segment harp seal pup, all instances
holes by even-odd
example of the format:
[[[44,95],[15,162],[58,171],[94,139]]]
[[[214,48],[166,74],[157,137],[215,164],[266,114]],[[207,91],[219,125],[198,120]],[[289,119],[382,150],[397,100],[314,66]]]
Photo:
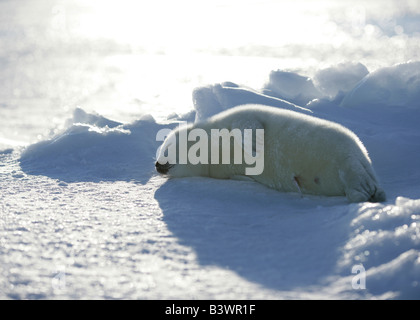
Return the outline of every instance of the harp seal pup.
[[[243,105],[222,112],[206,120],[190,125],[175,129],[166,138],[157,154],[156,169],[159,173],[168,175],[172,177],[205,176],[216,178],[230,178],[247,177],[267,186],[285,192],[298,192],[304,194],[331,196],[346,196],[350,202],[381,202],[386,200],[385,193],[379,184],[366,148],[353,132],[339,124],[294,111],[259,105]],[[179,137],[183,134],[187,136],[189,132],[198,127],[210,137],[213,129],[264,129],[262,154],[264,162],[262,172],[254,175],[245,175],[247,163],[214,164],[210,159],[210,153],[207,160],[197,164],[188,163],[184,164],[179,163],[179,156],[171,162],[164,156],[170,146],[179,148]],[[254,154],[257,139],[253,138],[253,150]],[[188,141],[186,147],[191,148],[193,141]],[[235,144],[231,143],[231,155]]]

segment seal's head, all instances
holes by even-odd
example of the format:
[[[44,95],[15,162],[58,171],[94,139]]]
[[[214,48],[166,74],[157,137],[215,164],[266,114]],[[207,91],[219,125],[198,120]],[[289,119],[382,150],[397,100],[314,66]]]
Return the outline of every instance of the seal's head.
[[[189,141],[187,138],[192,126],[183,126],[172,131],[166,138],[156,153],[156,157],[155,168],[158,173],[172,177],[177,177],[200,176],[204,175],[204,171],[206,170],[206,166],[199,163],[194,164],[189,161],[188,156],[188,152],[190,149],[191,145],[195,143],[194,141]],[[183,139],[185,141],[179,141]]]

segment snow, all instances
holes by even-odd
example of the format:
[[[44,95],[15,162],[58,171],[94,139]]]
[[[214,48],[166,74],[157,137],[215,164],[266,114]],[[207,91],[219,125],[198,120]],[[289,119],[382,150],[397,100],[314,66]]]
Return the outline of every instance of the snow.
[[[363,64],[359,63],[348,62],[344,63],[343,63],[320,70],[314,75],[314,79],[317,89],[321,91],[323,95],[331,98],[335,98],[339,94],[346,93],[350,90],[355,87],[357,83],[365,77],[369,72],[367,68]]]
[[[141,180],[153,170],[153,159],[157,148],[156,133],[164,125],[158,125],[152,117],[147,115],[132,123],[126,125],[110,120],[98,115],[88,114],[78,107],[74,112],[70,126],[61,133],[50,140],[43,141],[29,146],[23,151],[20,160],[22,169],[32,174],[45,174],[66,181],[93,179],[98,181],[103,180]]]
[[[252,104],[261,104],[273,106],[295,111],[302,111],[306,113],[311,113],[311,111],[294,104],[288,101],[256,91],[252,89],[239,87],[238,85],[230,82],[228,83],[224,83],[195,88],[193,92],[193,98],[195,114],[195,121],[201,121],[220,112],[238,105],[254,103]]]
[[[156,175],[153,169],[155,153],[159,143],[156,139],[157,130],[178,124],[159,124],[149,115],[126,125],[76,108],[68,127],[49,139],[30,145],[21,152],[8,149],[3,152],[3,183],[10,187],[3,191],[6,200],[3,204],[2,260],[8,268],[1,271],[8,298],[44,298],[56,295],[73,298],[98,297],[111,298],[223,298],[333,298],[419,298],[420,224],[419,174],[415,169],[420,158],[419,149],[420,133],[416,124],[405,125],[392,120],[384,108],[381,117],[376,117],[377,109],[370,111],[368,104],[362,113],[356,113],[352,119],[344,117],[341,122],[353,124],[352,128],[368,146],[376,145],[371,154],[374,164],[388,194],[389,201],[382,204],[348,204],[345,198],[328,198],[283,194],[251,182],[193,178],[168,180]],[[367,289],[358,291],[351,287],[351,268],[360,263],[366,268]],[[65,269],[65,288],[57,289],[47,283],[53,279],[43,260]],[[241,103],[248,99],[269,99],[257,92],[242,88],[240,92],[227,90],[224,94]],[[212,114],[214,110],[206,110],[218,97],[217,92],[196,104],[196,109]],[[331,105],[314,110],[314,115],[321,110],[326,118]],[[32,286],[39,281],[50,290],[42,291],[42,285],[35,292]],[[273,104],[286,102],[273,98]],[[86,275],[90,281],[78,281]],[[171,275],[177,274],[177,280],[170,280]],[[25,264],[33,265],[31,269],[23,268]],[[297,112],[308,112],[304,109],[296,108]],[[114,203],[125,203],[121,206],[113,207]],[[400,145],[396,153],[393,144]],[[332,111],[336,122],[339,117]],[[42,212],[50,212],[46,218]],[[403,169],[400,159],[404,159]]]
[[[420,299],[420,130],[418,124],[420,117],[420,63],[415,48],[419,41],[417,33],[391,28],[370,42],[382,48],[392,47],[405,36],[408,59],[394,61],[404,55],[379,54],[375,51],[356,62],[351,50],[339,61],[322,64],[323,58],[311,64],[302,55],[300,67],[285,68],[291,60],[233,56],[187,55],[191,64],[178,62],[178,57],[138,53],[103,53],[109,49],[125,50],[126,46],[98,39],[88,54],[83,51],[87,42],[70,33],[68,38],[51,39],[50,52],[42,50],[30,40],[35,34],[42,43],[43,27],[36,24],[37,18],[22,19],[31,6],[24,1],[19,10],[6,0],[0,6],[17,13],[0,22],[0,40],[11,48],[0,51],[0,63],[4,68],[0,100],[0,299]],[[350,204],[344,197],[321,197],[279,192],[250,181],[220,180],[199,177],[171,179],[158,175],[153,167],[158,146],[156,135],[160,129],[176,127],[181,120],[198,121],[243,103],[261,103],[335,121],[354,131],[365,145],[387,196],[387,202]],[[347,37],[367,37],[374,21],[379,21],[376,29],[392,14],[387,11],[382,17],[370,14],[372,7],[366,7],[365,19],[369,24],[348,33]],[[393,21],[409,31],[417,11],[407,4],[407,18],[402,7]],[[309,39],[308,51],[324,56]],[[71,20],[79,17],[68,13],[68,23],[83,26]],[[7,23],[16,24],[19,28],[12,32]],[[13,45],[17,33],[21,42]],[[102,10],[112,10],[109,2]]]
[[[269,95],[284,99],[288,101],[291,101],[299,105],[306,105],[310,101],[321,97],[320,92],[315,88],[313,83],[311,79],[307,77],[297,74],[293,72],[288,72],[280,70],[272,71],[270,74],[268,83],[264,86],[264,92]]]
[[[419,108],[419,102],[420,70],[420,62],[414,61],[396,65],[378,70],[363,78],[361,82],[348,93],[342,102],[343,107],[362,107],[366,105],[376,105],[401,107],[406,106],[415,108]]]

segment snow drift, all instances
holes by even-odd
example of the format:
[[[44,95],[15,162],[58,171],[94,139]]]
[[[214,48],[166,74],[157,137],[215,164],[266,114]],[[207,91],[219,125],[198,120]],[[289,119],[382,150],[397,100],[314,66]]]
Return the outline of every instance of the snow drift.
[[[131,124],[124,124],[107,119],[99,115],[89,114],[77,107],[67,129],[63,132],[49,140],[46,140],[30,146],[23,152],[20,160],[22,168],[30,174],[42,174],[68,181],[75,181],[128,180],[135,180],[146,181],[154,172],[154,156],[158,143],[155,138],[157,131],[165,126],[157,124],[151,116],[145,116]]]
[[[391,67],[382,68],[371,73],[364,77],[344,98],[341,105],[345,107],[356,107],[385,106],[404,107],[419,108],[420,104],[420,61],[399,64]]]

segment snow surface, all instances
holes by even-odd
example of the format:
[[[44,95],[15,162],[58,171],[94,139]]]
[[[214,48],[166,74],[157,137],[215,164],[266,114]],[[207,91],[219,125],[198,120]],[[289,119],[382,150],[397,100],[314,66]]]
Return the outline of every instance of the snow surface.
[[[16,6],[13,1],[0,1],[0,299],[420,299],[420,63],[418,61],[419,35],[416,29],[420,8],[412,2],[390,1],[381,11],[383,2],[371,2],[357,11],[341,11],[334,5],[326,16],[332,12],[333,20],[323,21],[316,1],[307,2],[308,23],[315,26],[313,19],[320,19],[323,30],[318,40],[313,35],[320,30],[294,20],[299,5],[281,13],[257,6],[244,15],[244,21],[254,17],[254,9],[263,16],[261,32],[240,23],[234,31],[244,27],[246,37],[262,41],[257,46],[245,46],[252,53],[241,57],[231,55],[238,47],[224,48],[234,39],[241,46],[241,36],[234,37],[230,14],[236,12],[236,4],[222,15],[220,24],[206,31],[198,26],[195,35],[201,45],[223,44],[210,50],[231,50],[230,55],[145,53],[137,44],[129,46],[99,37],[96,33],[118,32],[117,27],[109,24],[112,2],[100,1],[103,20],[82,19],[78,15],[80,3],[49,7],[50,0],[34,7],[29,0]],[[249,181],[196,178],[168,179],[155,173],[156,134],[161,128],[173,128],[182,120],[197,121],[239,104],[260,103],[336,121],[356,132],[368,150],[387,197],[387,202],[350,204],[344,197],[303,196],[294,193],[281,193]],[[275,36],[267,31],[280,29],[283,16],[288,31],[295,29],[296,32]],[[365,289],[357,287],[361,265],[365,270]],[[96,35],[90,35],[94,41],[80,37],[75,26]],[[276,43],[279,47],[258,47],[287,37],[289,44]],[[174,38],[158,23],[164,42]],[[197,22],[202,18],[188,9],[185,12]],[[269,52],[283,52],[280,59],[267,57]],[[134,37],[142,28],[133,28],[125,37]],[[40,22],[46,7],[53,16]],[[145,39],[161,50],[152,35]],[[299,30],[303,36],[309,32],[305,48]],[[150,24],[152,16],[137,20]],[[190,24],[173,27],[190,30]],[[126,17],[127,11],[114,13]],[[226,38],[208,36],[227,34]],[[66,24],[59,18],[66,14]],[[334,42],[327,48],[320,44]],[[342,62],[361,58],[359,62]]]
[[[176,121],[161,125],[148,115],[131,123],[120,123],[76,108],[67,128],[50,138],[21,149],[4,149],[1,154],[2,169],[1,284],[2,298],[238,298],[270,299],[275,298],[420,298],[420,173],[417,169],[420,157],[419,105],[377,108],[374,101],[360,110],[359,105],[333,106],[329,103],[312,103],[314,115],[340,122],[356,132],[369,150],[376,170],[388,195],[387,203],[349,204],[344,197],[327,198],[278,192],[252,182],[208,179],[204,178],[167,179],[156,174],[153,165],[157,147],[156,134],[160,128],[174,128]],[[407,65],[394,66],[391,74],[385,69],[368,75],[357,84],[357,89],[364,93],[364,86],[381,86],[392,94],[403,77],[397,70],[405,70]],[[242,88],[240,92],[225,91],[233,106],[251,97],[252,102],[267,102],[267,96]],[[219,111],[220,96],[214,93],[196,104],[196,112],[202,116],[212,114],[211,105]],[[366,290],[352,289],[352,268],[360,263],[366,270]],[[420,88],[406,87],[413,96],[420,93]],[[386,86],[377,74],[388,74]],[[195,95],[201,90],[208,92],[208,87],[196,88]],[[308,112],[296,107],[297,112]],[[369,101],[375,98],[369,93]],[[280,101],[273,98],[274,105]]]

